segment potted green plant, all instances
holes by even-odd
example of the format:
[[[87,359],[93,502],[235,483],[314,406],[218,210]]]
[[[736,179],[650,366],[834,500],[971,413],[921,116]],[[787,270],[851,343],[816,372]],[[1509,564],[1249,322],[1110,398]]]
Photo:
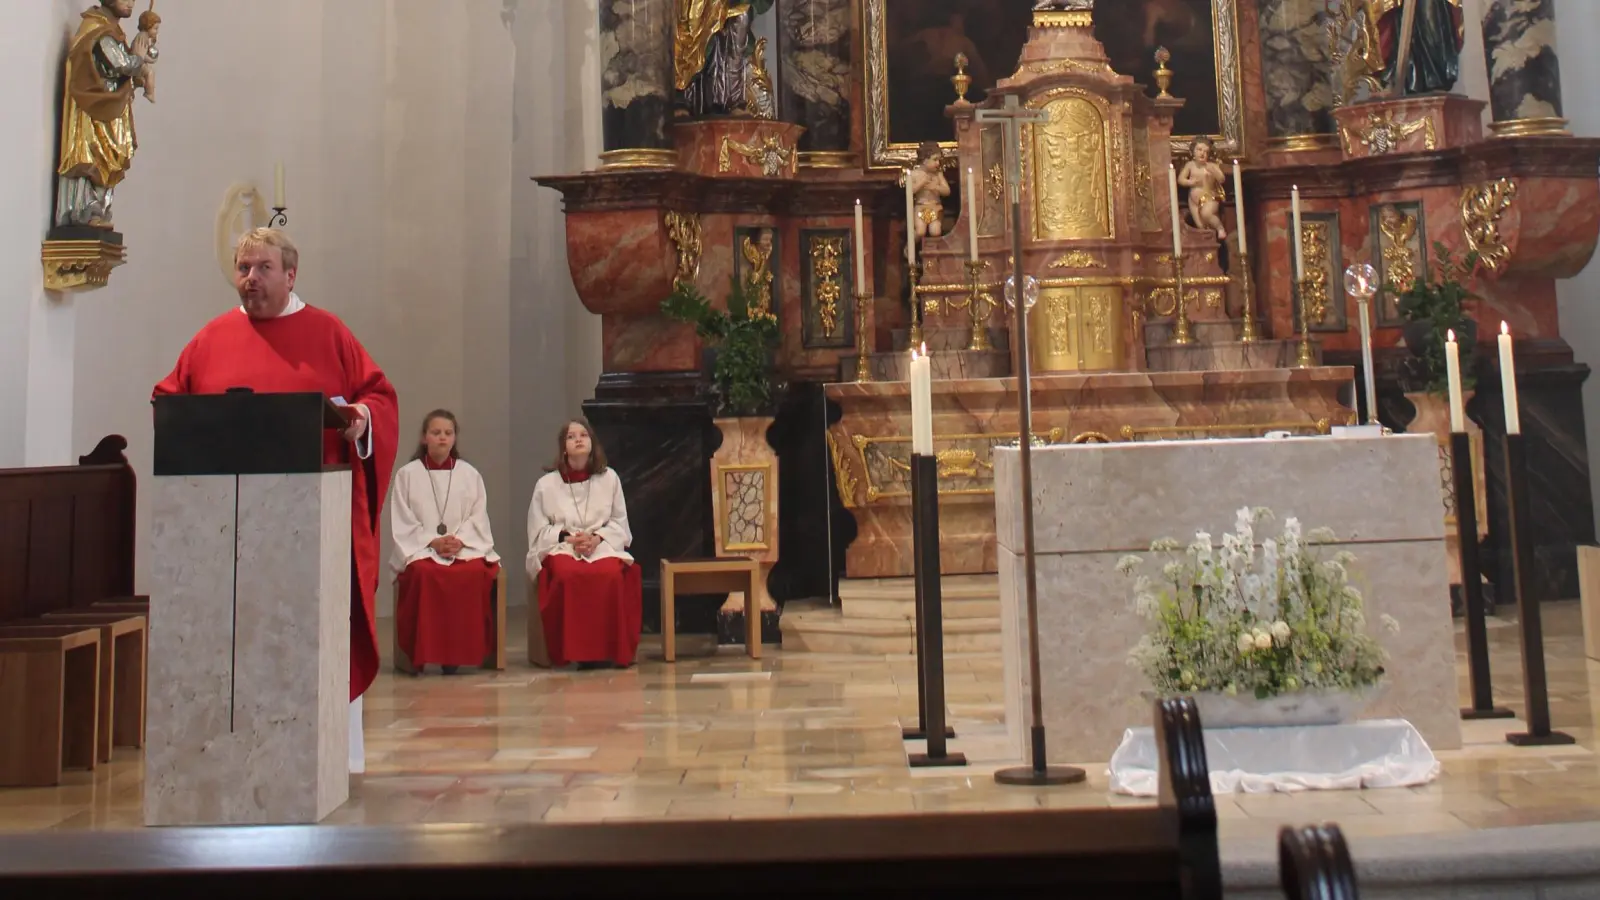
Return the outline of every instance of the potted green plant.
[[[751,299],[749,291],[737,277],[732,277],[725,310],[716,309],[695,285],[679,282],[661,305],[663,313],[673,320],[693,325],[698,335],[708,345],[705,361],[710,380],[714,414],[719,417],[745,417],[771,414],[774,404],[773,352],[778,343],[779,332],[776,320],[768,315],[750,315]]]
[[[1398,301],[1399,310],[1405,321],[1403,338],[1415,361],[1406,372],[1421,389],[1433,394],[1444,395],[1447,391],[1445,348],[1447,332],[1454,330],[1460,350],[1461,371],[1464,391],[1472,389],[1478,324],[1465,312],[1465,301],[1478,298],[1467,287],[1477,270],[1480,260],[1478,252],[1473,250],[1459,260],[1445,244],[1435,241],[1433,272],[1418,275],[1410,286],[1387,285],[1383,290]]]

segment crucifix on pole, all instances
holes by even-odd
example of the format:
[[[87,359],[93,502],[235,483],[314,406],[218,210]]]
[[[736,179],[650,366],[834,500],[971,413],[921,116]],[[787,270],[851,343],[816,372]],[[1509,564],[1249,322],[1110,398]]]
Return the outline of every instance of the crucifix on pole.
[[[1032,438],[1031,381],[1027,327],[1029,305],[1024,288],[1021,198],[1022,173],[1021,158],[1023,124],[1047,119],[1045,112],[1023,108],[1016,95],[1006,95],[1004,107],[977,110],[976,119],[979,123],[997,123],[1002,127],[1008,193],[1010,202],[1012,270],[1015,322],[1013,332],[1018,350],[1019,444],[1023,526],[1025,600],[1028,620],[1031,703],[1030,729],[1031,741],[1030,765],[996,771],[997,783],[1015,785],[1054,785],[1084,782],[1086,774],[1082,769],[1048,765],[1042,707],[1034,538],[1031,457]]]

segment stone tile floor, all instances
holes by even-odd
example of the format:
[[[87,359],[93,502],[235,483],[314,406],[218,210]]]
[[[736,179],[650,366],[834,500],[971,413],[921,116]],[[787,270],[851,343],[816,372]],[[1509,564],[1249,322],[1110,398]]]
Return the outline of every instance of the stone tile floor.
[[[368,771],[353,787],[351,800],[328,819],[329,824],[465,823],[676,818],[693,819],[1089,807],[1145,803],[1107,794],[1104,764],[1090,765],[1088,785],[1045,789],[1000,787],[991,780],[1002,715],[1001,662],[997,655],[951,655],[947,664],[951,715],[973,764],[965,769],[909,770],[899,724],[915,720],[915,671],[911,658],[769,652],[766,659],[752,662],[729,647],[717,656],[663,665],[653,638],[647,638],[643,664],[629,671],[546,672],[516,661],[505,673],[410,678],[384,672],[365,701]],[[1515,721],[1468,722],[1466,748],[1440,754],[1445,772],[1437,782],[1424,788],[1218,797],[1223,838],[1270,838],[1281,824],[1337,821],[1352,836],[1371,837],[1600,820],[1600,760],[1593,753],[1600,700],[1600,663],[1584,659],[1576,603],[1549,606],[1545,616],[1553,723],[1579,740],[1578,746],[1518,750],[1502,740]],[[119,751],[114,762],[91,773],[74,773],[58,788],[0,790],[0,830],[139,828],[142,766],[137,751]],[[1490,624],[1497,701],[1521,709],[1521,683],[1515,622],[1497,618]],[[1457,631],[1462,697],[1467,696],[1467,675]],[[514,611],[511,635],[523,634],[518,611]],[[525,660],[523,648],[513,647],[509,658]]]

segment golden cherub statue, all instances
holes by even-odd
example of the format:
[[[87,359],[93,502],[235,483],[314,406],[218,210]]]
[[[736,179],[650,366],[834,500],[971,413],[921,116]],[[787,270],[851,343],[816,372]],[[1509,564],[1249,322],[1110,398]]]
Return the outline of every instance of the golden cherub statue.
[[[927,141],[920,145],[918,153],[918,165],[907,171],[904,179],[909,181],[914,199],[916,238],[941,237],[943,222],[943,198],[950,196],[952,190],[944,174],[944,151],[936,141]]]
[[[1212,157],[1214,146],[1210,138],[1198,137],[1191,143],[1191,158],[1179,174],[1178,181],[1180,185],[1189,188],[1188,205],[1191,218],[1196,227],[1214,230],[1219,241],[1226,241],[1227,232],[1219,214],[1226,197],[1224,172],[1221,167]]]

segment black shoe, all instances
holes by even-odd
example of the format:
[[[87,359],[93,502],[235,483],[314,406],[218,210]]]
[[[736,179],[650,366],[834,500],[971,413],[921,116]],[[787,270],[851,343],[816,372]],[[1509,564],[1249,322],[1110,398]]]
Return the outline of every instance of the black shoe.
[[[453,675],[457,673],[459,669],[459,666],[453,665],[443,665],[441,668],[443,675]]]
[[[588,662],[580,662],[576,664],[579,671],[588,671],[612,668],[611,662],[599,662],[592,661]]]

